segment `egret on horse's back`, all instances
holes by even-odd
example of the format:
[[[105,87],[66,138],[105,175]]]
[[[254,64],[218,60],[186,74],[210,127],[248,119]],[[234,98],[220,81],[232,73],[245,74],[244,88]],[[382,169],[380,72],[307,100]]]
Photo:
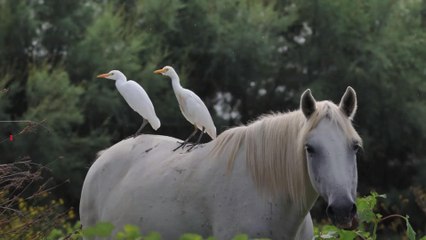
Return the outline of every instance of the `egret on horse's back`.
[[[193,232],[206,236],[213,235],[219,239],[230,239],[235,235],[242,232],[254,237],[265,237],[275,239],[312,239],[313,227],[309,211],[319,195],[328,202],[327,213],[335,225],[348,229],[355,225],[356,208],[355,204],[357,183],[356,152],[362,141],[350,122],[356,112],[356,93],[349,86],[338,105],[328,101],[316,102],[309,89],[303,93],[301,99],[301,109],[293,112],[267,115],[248,125],[227,130],[209,143],[199,146],[189,153],[182,150],[171,152],[176,146],[176,139],[164,136],[146,135],[133,139],[126,139],[104,151],[89,170],[83,186],[80,207],[80,214],[83,227],[91,226],[100,221],[112,222],[118,229],[127,224],[135,224],[146,232],[157,231],[166,239],[177,239],[182,233]]]

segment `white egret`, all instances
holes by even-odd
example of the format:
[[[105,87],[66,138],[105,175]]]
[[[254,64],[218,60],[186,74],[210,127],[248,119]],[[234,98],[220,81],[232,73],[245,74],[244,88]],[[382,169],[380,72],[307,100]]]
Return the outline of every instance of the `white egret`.
[[[212,139],[216,139],[216,128],[214,124],[211,116],[206,106],[200,98],[193,92],[189,90],[184,88],[180,85],[180,81],[179,77],[176,72],[171,66],[166,66],[161,69],[154,71],[154,73],[164,75],[170,77],[172,81],[172,86],[178,102],[181,111],[184,117],[192,124],[193,124],[195,129],[185,141],[181,143],[181,145],[173,150],[174,151],[181,147],[183,148],[193,136],[197,133],[198,129],[201,130],[200,136],[198,137],[197,141],[188,151],[192,149],[196,145],[200,142],[202,135],[206,132]]]
[[[155,112],[154,107],[149,97],[144,89],[136,82],[131,80],[127,81],[126,76],[121,72],[117,70],[113,70],[108,73],[98,75],[97,78],[104,78],[108,79],[115,80],[115,84],[117,89],[132,109],[142,116],[143,122],[141,126],[137,131],[134,136],[136,137],[146,125],[148,121],[154,130],[156,130],[160,127],[161,123]]]

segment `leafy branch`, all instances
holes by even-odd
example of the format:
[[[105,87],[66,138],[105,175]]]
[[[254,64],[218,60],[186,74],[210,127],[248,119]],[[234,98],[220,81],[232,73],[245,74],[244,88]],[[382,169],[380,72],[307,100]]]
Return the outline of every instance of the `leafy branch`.
[[[405,216],[398,214],[394,214],[383,217],[380,213],[375,213],[374,209],[377,203],[377,198],[386,198],[386,195],[380,195],[373,191],[370,195],[362,198],[358,198],[356,205],[357,205],[359,221],[361,222],[359,229],[350,231],[339,229],[334,226],[328,225],[323,226],[320,231],[317,227],[315,230],[315,239],[321,240],[326,239],[331,239],[352,240],[358,238],[366,240],[374,240],[378,239],[377,234],[377,230],[379,223],[389,219],[396,218],[401,218],[405,221],[406,225],[406,235],[409,240],[416,240],[416,234],[409,221],[409,216]],[[372,226],[372,232],[365,230],[368,226]],[[426,236],[420,239],[422,240],[426,240]]]

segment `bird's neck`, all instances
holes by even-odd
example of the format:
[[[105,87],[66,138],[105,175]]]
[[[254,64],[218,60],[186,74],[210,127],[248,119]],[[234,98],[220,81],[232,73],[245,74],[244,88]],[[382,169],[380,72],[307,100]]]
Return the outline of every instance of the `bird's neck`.
[[[115,80],[117,81],[115,82],[116,86],[118,86],[125,83],[127,80],[127,79],[124,75],[122,76],[121,76]]]
[[[180,80],[178,75],[177,74],[173,74],[171,77],[172,85],[173,89],[175,92],[183,88],[182,87],[180,84]]]

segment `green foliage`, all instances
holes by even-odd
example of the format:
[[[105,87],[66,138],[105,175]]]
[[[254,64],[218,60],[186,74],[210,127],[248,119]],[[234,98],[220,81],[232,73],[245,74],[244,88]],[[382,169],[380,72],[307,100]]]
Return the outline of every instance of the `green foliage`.
[[[61,60],[67,56],[70,47],[81,38],[81,32],[85,30],[85,26],[89,20],[94,16],[90,13],[94,11],[92,4],[88,4],[83,0],[78,0],[62,2],[53,0],[46,0],[42,1],[33,1],[33,5],[34,15],[37,16],[39,33],[39,47],[42,47],[48,57],[48,62],[54,64],[61,63]]]
[[[71,55],[68,59],[67,69],[72,73],[74,78],[78,81],[85,79],[93,79],[97,72],[106,72],[113,69],[119,69],[126,73],[135,73],[140,72],[142,67],[139,63],[138,54],[143,49],[144,39],[143,33],[138,32],[127,26],[120,8],[116,8],[111,5],[106,5],[99,14],[94,16],[94,20],[87,28],[84,37],[81,41],[75,44],[70,51]]]
[[[239,234],[235,236],[234,236],[232,240],[248,240],[249,238],[249,236],[245,234]]]
[[[178,239],[181,240],[203,240],[203,237],[197,234],[188,233],[183,235]]]
[[[363,222],[372,222],[376,223],[382,217],[380,214],[376,214],[373,210],[377,203],[377,198],[386,198],[386,195],[379,195],[375,192],[372,192],[371,194],[367,196],[362,198],[358,198],[356,203],[358,211],[357,213],[360,221]]]
[[[23,74],[16,70],[25,70],[25,66],[27,63],[27,54],[33,54],[29,48],[32,44],[31,42],[36,30],[36,26],[37,20],[31,15],[28,13],[32,10],[31,0],[27,0],[23,1],[1,1],[0,6],[0,73],[8,68],[8,66],[15,66],[14,72],[10,71],[11,74],[16,74],[21,77]]]
[[[8,100],[7,95],[9,91],[6,87],[9,77],[7,76],[3,76],[5,77],[0,78],[0,119],[5,120],[7,120],[8,117],[5,111],[10,105],[10,103]]]
[[[414,230],[409,222],[409,217],[407,216],[405,217],[406,225],[406,229],[407,227],[406,233],[408,237],[409,240],[416,240],[416,234]]]
[[[376,206],[378,198],[386,198],[386,195],[380,195],[373,191],[371,194],[365,197],[358,198],[356,203],[357,207],[360,226],[356,229],[351,231],[340,229],[334,226],[329,225],[325,225],[320,227],[315,227],[315,239],[329,239],[352,240],[359,238],[363,239],[372,240],[381,239],[377,237],[377,228],[379,223],[386,219],[393,218],[400,218],[405,221],[406,231],[405,233],[409,240],[416,240],[416,233],[412,227],[409,221],[409,217],[396,214],[391,215],[384,217],[380,214],[373,211]]]
[[[83,229],[82,231],[82,235],[89,238],[100,237],[107,237],[111,236],[112,230],[113,232],[114,227],[115,226],[110,223],[106,222],[100,222],[95,225],[96,226],[91,226]]]
[[[119,232],[116,234],[116,238],[121,240],[134,239],[141,239],[140,231],[138,227],[136,226],[130,225],[126,225],[123,227],[123,231]],[[151,236],[151,238],[155,238],[153,237]]]
[[[73,226],[72,224],[68,222],[57,228],[52,229],[50,233],[43,239],[50,240],[81,240],[82,236],[81,231],[80,232],[81,225],[79,221],[77,221]]]
[[[28,102],[28,110],[24,116],[25,119],[32,119],[36,121],[46,120],[47,124],[56,131],[69,131],[73,124],[79,124],[84,120],[78,105],[80,97],[83,93],[83,89],[70,83],[68,74],[62,69],[56,68],[50,71],[47,65],[41,68],[34,68],[30,73],[26,88],[26,94]],[[64,107],[64,103],[66,103],[66,107]]]

